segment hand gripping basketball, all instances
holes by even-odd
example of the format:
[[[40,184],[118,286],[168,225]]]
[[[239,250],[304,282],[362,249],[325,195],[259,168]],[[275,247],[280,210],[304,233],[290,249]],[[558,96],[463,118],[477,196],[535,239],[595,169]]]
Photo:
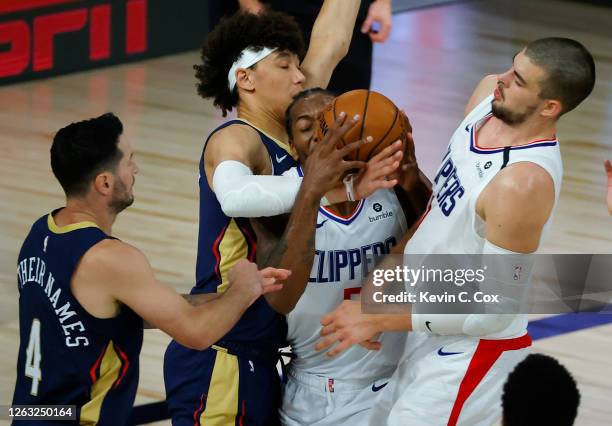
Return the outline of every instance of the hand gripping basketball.
[[[358,140],[346,145],[340,142],[345,135],[354,128],[360,118],[357,114],[348,120],[346,113],[340,112],[334,122],[327,130],[321,139],[312,145],[308,158],[304,166],[304,179],[302,184],[318,196],[321,197],[341,182],[346,173],[350,170],[358,170],[365,167],[365,162],[349,159],[351,153],[366,144],[369,140]]]
[[[371,142],[362,146],[357,150],[353,151],[349,156],[351,160],[360,160],[366,162],[397,140],[407,141],[412,131],[410,124],[406,116],[390,99],[379,93],[366,90],[353,90],[336,97],[332,102],[323,112],[319,120],[317,131],[320,139],[324,136],[341,111],[345,112],[348,116],[359,115],[360,119],[340,140],[341,145],[348,144],[355,141],[371,137]]]
[[[419,180],[419,169],[415,152],[415,146],[412,134],[412,128],[408,118],[402,110],[400,113],[400,119],[403,123],[402,127],[403,131],[400,137],[403,143],[403,160],[397,174],[397,178],[399,181],[399,185],[407,192],[411,191]]]

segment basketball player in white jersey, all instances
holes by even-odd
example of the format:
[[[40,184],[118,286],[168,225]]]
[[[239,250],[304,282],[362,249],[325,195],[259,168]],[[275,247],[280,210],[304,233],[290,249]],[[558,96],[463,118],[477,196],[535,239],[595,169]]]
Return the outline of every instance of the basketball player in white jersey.
[[[610,160],[606,160],[604,164],[607,175],[608,188],[607,193],[607,204],[609,213],[612,215],[612,164]]]
[[[296,358],[289,365],[287,382],[284,387],[280,422],[285,425],[354,425],[367,424],[367,414],[378,393],[386,384],[397,366],[405,345],[405,334],[400,332],[384,333],[377,343],[368,343],[366,347],[354,346],[336,358],[330,358],[314,349],[321,328],[320,317],[336,308],[343,301],[358,297],[363,277],[373,268],[375,259],[389,253],[407,231],[407,217],[413,223],[424,210],[428,193],[423,198],[420,211],[415,213],[409,200],[402,205],[393,189],[380,189],[365,199],[319,208],[315,236],[315,255],[307,287],[295,308],[287,315],[288,331],[287,339]],[[333,94],[322,89],[312,89],[300,93],[289,107],[286,114],[286,125],[292,147],[296,151],[301,162],[305,161],[315,140],[316,119],[325,106],[333,100]],[[385,170],[385,152],[368,161],[368,170],[388,175],[391,170]],[[299,166],[284,173],[290,176],[303,176],[303,169]],[[415,157],[403,161],[416,164]],[[381,344],[382,350],[369,350],[378,348]]]
[[[574,108],[591,93],[595,79],[595,66],[591,54],[577,41],[561,38],[546,38],[531,42],[514,57],[512,66],[506,73],[484,77],[467,104],[465,117],[453,135],[434,182],[433,194],[427,211],[405,248],[405,254],[476,254],[505,255],[525,271],[524,278],[527,282],[532,260],[531,256],[539,247],[558,201],[563,171],[556,128],[559,117]],[[489,425],[499,417],[501,389],[508,374],[527,354],[532,341],[526,331],[527,315],[427,314],[413,312],[409,314],[364,315],[358,305],[345,302],[335,312],[323,318],[322,340],[317,344],[319,350],[341,342],[327,353],[334,356],[353,344],[368,340],[379,332],[393,330],[414,330],[408,336],[407,353],[371,413],[370,424],[406,425]],[[512,285],[514,277],[502,275],[495,277],[504,284]]]

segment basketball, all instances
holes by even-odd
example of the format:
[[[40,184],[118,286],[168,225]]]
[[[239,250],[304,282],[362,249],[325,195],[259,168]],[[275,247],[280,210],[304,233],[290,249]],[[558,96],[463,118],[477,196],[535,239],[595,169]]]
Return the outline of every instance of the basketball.
[[[354,142],[369,136],[373,138],[372,142],[364,145],[349,154],[349,160],[369,161],[372,157],[397,140],[412,143],[412,139],[407,137],[407,133],[413,131],[408,119],[390,99],[377,92],[362,89],[347,92],[335,98],[331,104],[324,110],[319,119],[319,138],[322,138],[329,128],[334,122],[340,112],[345,112],[349,118],[359,113],[361,119],[343,138],[340,146]]]

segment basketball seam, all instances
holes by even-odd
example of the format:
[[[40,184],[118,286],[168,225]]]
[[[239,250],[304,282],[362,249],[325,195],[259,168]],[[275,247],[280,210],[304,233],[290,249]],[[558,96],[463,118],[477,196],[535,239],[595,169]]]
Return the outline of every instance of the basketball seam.
[[[373,155],[373,153],[376,149],[386,138],[390,132],[393,128],[396,122],[399,115],[399,109],[396,105],[395,108],[395,116],[393,121],[388,129],[384,135],[374,147],[370,149],[370,153],[367,159],[367,161],[369,161]]]
[[[334,99],[333,103],[332,104],[332,109],[334,121],[334,125],[336,120],[337,120],[336,111],[336,103],[337,99]],[[344,146],[345,144],[346,146],[346,141],[345,143],[344,138],[342,135],[341,140]]]
[[[336,100],[335,98],[332,104],[332,109],[334,121],[334,123],[337,118],[336,115],[336,109],[335,111],[336,104]]]
[[[363,139],[363,132],[365,125],[367,112],[369,99],[370,94],[370,90],[368,90],[367,93],[362,117],[362,120],[360,132],[360,136],[359,139]]]

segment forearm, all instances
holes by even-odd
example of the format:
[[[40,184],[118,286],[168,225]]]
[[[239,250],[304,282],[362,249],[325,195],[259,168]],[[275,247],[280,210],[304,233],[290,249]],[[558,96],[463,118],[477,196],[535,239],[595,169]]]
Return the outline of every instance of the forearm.
[[[205,293],[201,294],[181,294],[181,296],[193,306],[197,306],[202,305],[212,300],[216,299],[222,295],[222,293]],[[156,329],[156,326],[150,323],[143,319],[143,328],[148,329]]]
[[[223,293],[203,293],[199,294],[180,294],[186,300],[193,306],[198,306],[207,303],[220,297]]]
[[[194,333],[202,333],[204,341],[202,347],[207,348],[219,340],[231,330],[251,304],[252,297],[238,290],[232,290],[231,286],[226,292],[219,295],[215,298],[193,298],[189,300],[191,304],[195,300],[198,305],[194,306],[191,324]]]
[[[291,270],[292,274],[286,281],[281,291],[270,293],[265,296],[269,304],[280,313],[287,314],[294,308],[307,285],[314,257],[316,220],[320,201],[304,184],[299,192],[285,231],[266,261],[266,265]]]
[[[230,217],[241,217],[256,218],[276,216],[290,212],[294,204],[302,182],[302,178],[291,174],[279,176],[273,175],[256,175],[244,164],[238,161],[230,160],[218,164],[213,176],[213,190],[224,214]],[[332,204],[347,201],[346,189],[342,186],[332,189],[326,196],[327,200],[324,204]]]
[[[376,314],[374,321],[378,324],[379,332],[398,331],[412,331],[411,316],[410,314]]]
[[[360,0],[345,0],[341,1],[333,0],[325,0],[314,24],[311,37],[311,41],[316,41],[321,39],[334,41],[337,55],[341,58],[346,55],[353,33],[356,19],[360,4]]]
[[[397,245],[393,247],[389,255],[384,257],[369,274],[363,283],[362,287],[361,296],[362,312],[365,308],[365,313],[373,314],[376,319],[373,321],[382,321],[378,326],[384,326],[378,331],[405,330],[401,327],[410,327],[409,317],[405,316],[411,312],[411,305],[385,305],[379,302],[376,302],[375,293],[384,291],[385,287],[380,287],[374,284],[374,270],[394,270],[404,265],[404,252],[406,245],[418,228],[420,222],[416,221],[406,232]],[[404,323],[400,318],[404,318]],[[385,317],[389,314],[389,318]],[[383,321],[388,319],[389,321]]]
[[[350,44],[360,3],[360,0],[326,0],[323,5],[313,26],[308,51],[303,66],[308,87],[327,87],[333,71],[342,58],[347,54]]]
[[[412,190],[407,193],[409,199],[414,211],[417,215],[418,218],[424,213],[427,206],[432,193],[432,184],[424,173],[419,169],[419,178]]]

